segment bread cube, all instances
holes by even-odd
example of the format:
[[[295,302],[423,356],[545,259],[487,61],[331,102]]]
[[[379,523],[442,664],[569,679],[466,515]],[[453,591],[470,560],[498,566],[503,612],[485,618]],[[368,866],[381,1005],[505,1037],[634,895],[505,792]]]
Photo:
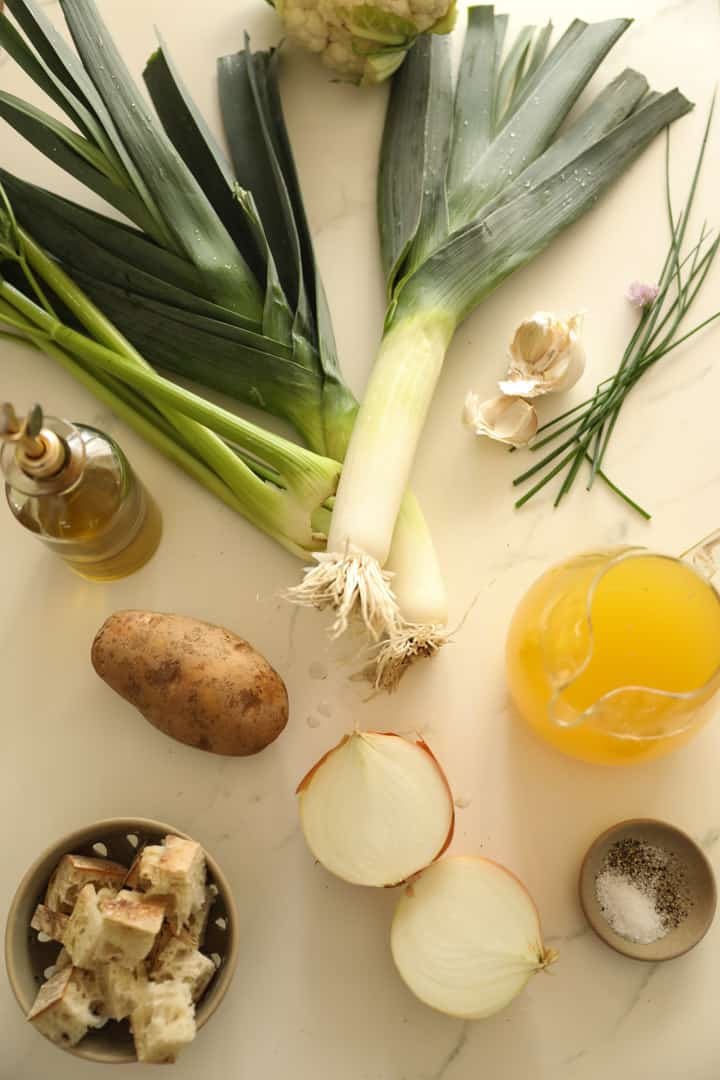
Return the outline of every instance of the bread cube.
[[[122,884],[123,888],[135,890],[139,888],[139,869],[142,853],[142,851],[135,856]]]
[[[165,838],[163,845],[151,845],[146,847],[141,854],[138,870],[139,887],[149,895],[156,895],[169,898],[168,916],[176,930],[182,928],[194,913],[201,911],[206,899],[205,884],[206,870],[204,853],[200,845],[193,841],[170,835]]]
[[[107,961],[116,960],[133,969],[148,955],[162,925],[166,906],[161,899],[125,890],[113,896],[103,891],[97,895],[92,885],[87,885],[81,890],[64,934],[64,944],[76,966],[92,969]]]
[[[68,914],[72,913],[79,892],[86,884],[92,884],[99,889],[104,887],[116,890],[121,887],[127,873],[126,867],[108,860],[68,854],[61,859],[52,876],[46,893],[45,904],[51,910]]]
[[[47,1038],[61,1046],[74,1046],[84,1037],[89,1028],[101,1028],[108,1020],[102,1013],[102,1001],[95,975],[68,965],[54,974],[41,986],[27,1019]]]
[[[150,1063],[173,1063],[180,1050],[194,1039],[196,1032],[194,1009],[189,988],[185,983],[173,982],[149,983],[141,1004],[131,1014],[131,1024],[138,1060]]]
[[[155,956],[149,971],[150,981],[159,982],[178,981],[186,984],[189,988],[193,1002],[197,1002],[205,991],[216,970],[213,961],[198,950],[186,934],[179,936],[173,935],[164,943],[163,947]]]
[[[135,969],[128,968],[118,961],[114,960],[100,966],[97,974],[99,986],[103,1001],[103,1010],[111,1019],[119,1021],[129,1016],[131,1012],[139,1007],[147,986],[147,976],[144,966],[140,965]]]
[[[185,926],[185,930],[187,934],[196,948],[200,948],[204,940],[207,924],[209,919],[210,911],[219,892],[214,884],[205,887],[205,899],[201,908],[197,911],[192,913],[186,922]]]
[[[69,954],[63,946],[58,954],[54,966],[54,974],[69,966],[72,966],[72,961]]]
[[[67,915],[52,910],[45,905],[39,904],[36,908],[30,923],[31,928],[43,933],[52,940],[62,943],[64,934],[69,920]]]
[[[93,884],[86,884],[79,892],[75,905],[64,932],[63,942],[75,966],[89,970],[99,963],[98,949],[103,929],[103,917],[100,911],[98,898]]]

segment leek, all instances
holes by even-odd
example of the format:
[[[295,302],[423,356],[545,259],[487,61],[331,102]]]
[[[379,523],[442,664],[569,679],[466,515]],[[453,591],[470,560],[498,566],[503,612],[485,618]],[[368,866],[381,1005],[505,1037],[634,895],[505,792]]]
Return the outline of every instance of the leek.
[[[661,130],[692,107],[680,93],[648,94],[646,81],[635,72],[624,72],[564,131],[560,127],[604,57],[629,24],[621,18],[592,25],[575,22],[547,54],[548,29],[523,28],[501,61],[505,22],[489,5],[471,8],[457,84],[453,87],[446,40],[421,38],[393,79],[385,123],[378,184],[378,210],[382,257],[388,292],[388,308],[378,356],[353,430],[333,510],[326,552],[321,566],[308,569],[295,597],[343,605],[343,611],[379,606],[387,613],[388,639],[380,662],[386,672],[402,669],[412,657],[407,629],[381,578],[415,452],[447,351],[458,324],[515,270],[539,253],[565,228],[585,213]]]
[[[2,282],[3,311],[11,329],[61,363],[181,466],[296,554],[322,553],[329,517],[327,498],[334,488],[358,407],[342,376],[282,112],[278,87],[276,53],[245,50],[218,63],[221,111],[231,158],[228,162],[191,98],[162,43],[147,65],[144,77],[156,114],[146,106],[91,0],[60,0],[75,49],[62,40],[35,0],[7,0],[13,20],[0,12],[0,44],[63,113],[64,120],[0,91],[0,115],[36,147],[130,220],[129,226],[0,171],[0,177],[20,226],[24,268],[43,280],[59,305],[47,312],[29,276]],[[390,565],[396,572],[392,584],[409,623],[435,625],[439,642],[448,616],[445,591],[427,527],[414,499],[408,495]],[[195,396],[192,401],[148,369],[148,362],[288,420],[309,448],[264,442],[260,458],[249,445],[253,439]],[[376,637],[385,628],[385,615],[366,612]],[[301,474],[319,472],[319,485],[302,492]],[[73,313],[70,323],[57,316],[64,306]]]
[[[6,335],[27,341],[54,357],[146,437],[148,426],[157,428],[160,438],[151,440],[188,471],[231,505],[296,555],[305,555],[321,546],[313,528],[313,515],[334,494],[341,465],[268,432],[157,375],[85,295],[16,222],[12,209],[0,188],[0,257],[5,264],[17,264],[23,276],[24,290],[0,274],[0,323]],[[53,300],[59,300],[84,330],[63,321],[54,311]],[[267,469],[275,482],[266,483]]]

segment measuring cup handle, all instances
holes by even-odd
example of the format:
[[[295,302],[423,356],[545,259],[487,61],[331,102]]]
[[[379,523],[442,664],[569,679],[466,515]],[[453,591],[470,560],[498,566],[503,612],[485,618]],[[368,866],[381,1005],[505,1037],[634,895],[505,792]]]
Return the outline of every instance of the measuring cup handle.
[[[709,581],[720,575],[720,528],[711,533],[685,552],[681,557],[685,561]]]

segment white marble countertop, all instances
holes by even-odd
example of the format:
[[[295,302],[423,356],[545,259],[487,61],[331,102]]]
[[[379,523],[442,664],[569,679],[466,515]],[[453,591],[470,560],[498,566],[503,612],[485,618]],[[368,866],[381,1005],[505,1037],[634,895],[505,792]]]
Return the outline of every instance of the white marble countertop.
[[[240,912],[240,963],[227,1001],[173,1070],[176,1078],[325,1080],[562,1080],[651,1077],[655,1080],[716,1080],[720,1064],[717,1012],[720,921],[696,951],[663,967],[625,960],[602,945],[585,926],[575,893],[579,861],[590,840],[610,823],[631,816],[659,816],[687,829],[720,862],[720,726],[717,722],[673,758],[626,770],[608,770],[565,759],[532,738],[508,711],[502,670],[502,644],[513,605],[543,567],[585,546],[629,540],[677,553],[719,524],[718,333],[709,333],[650,374],[622,416],[609,458],[614,477],[654,511],[647,526],[600,488],[587,495],[581,485],[557,513],[544,497],[516,513],[509,484],[516,465],[499,447],[475,444],[457,421],[467,387],[489,392],[503,365],[504,344],[518,319],[537,309],[587,310],[588,374],[574,393],[584,396],[617,362],[635,318],[622,296],[631,278],[653,279],[666,247],[661,139],[593,212],[487,301],[457,334],[418,455],[414,483],[429,517],[448,578],[454,623],[468,616],[452,647],[408,676],[397,697],[366,702],[327,642],[321,615],[290,612],[276,594],[299,575],[298,563],[162,460],[48,360],[2,345],[2,396],[24,406],[39,397],[54,412],[98,424],[115,434],[162,505],[165,527],[161,551],[138,575],[108,586],[83,583],[0,512],[2,620],[0,642],[4,738],[0,766],[3,847],[0,916],[3,920],[16,884],[35,854],[65,831],[110,815],[156,816],[197,837],[218,859],[231,879]],[[465,1023],[434,1013],[412,998],[394,971],[387,944],[394,894],[345,886],[313,863],[299,831],[293,788],[307,768],[354,723],[425,734],[461,799],[453,850],[488,854],[522,876],[539,904],[547,937],[562,955],[552,975],[537,977],[510,1008],[487,1022]],[[291,722],[280,740],[256,759],[223,759],[184,748],[155,731],[96,677],[89,663],[90,641],[106,615],[125,606],[187,613],[226,625],[250,639],[285,676],[291,697]],[[374,173],[385,91],[360,92],[330,82],[327,72],[290,55],[282,73],[288,118],[346,371],[360,393],[378,335],[383,301],[374,224]],[[662,89],[678,84],[700,107],[672,130],[674,184],[684,190],[718,71],[720,16],[716,0],[633,0],[635,22],[602,68],[605,81],[630,63]],[[167,0],[102,0],[101,6],[134,72],[152,48],[152,24],[159,25],[202,108],[214,119],[214,57],[240,46],[245,26],[258,46],[276,40],[275,16],[260,0],[207,0],[201,7]],[[103,1069],[61,1054],[23,1022],[5,979],[0,984],[1,1080],[72,1080],[104,1076]],[[619,12],[605,0],[514,0],[506,6],[516,20],[601,18]],[[1,162],[22,175],[70,191],[62,176],[3,127]],[[699,201],[711,219],[718,211],[720,128],[716,125]],[[2,88],[24,92],[24,82],[7,62],[0,69]],[[717,308],[720,273],[715,271],[698,314]],[[137,1074],[120,1066],[112,1077]]]

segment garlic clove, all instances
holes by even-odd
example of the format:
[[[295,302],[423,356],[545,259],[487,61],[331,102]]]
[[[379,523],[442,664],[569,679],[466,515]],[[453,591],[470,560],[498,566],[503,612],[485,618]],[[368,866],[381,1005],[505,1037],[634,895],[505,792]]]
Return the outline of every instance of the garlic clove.
[[[537,433],[538,421],[534,407],[522,398],[503,395],[481,402],[478,395],[470,391],[466,398],[462,418],[466,427],[478,436],[484,436],[507,445],[516,447],[524,445]]]
[[[532,398],[553,392],[560,392],[571,388],[583,374],[586,360],[584,347],[581,340],[582,315],[577,314],[565,320],[557,319],[552,313],[536,312],[531,318],[523,321],[517,329],[510,347],[511,360],[506,379],[498,384],[502,393],[509,396]]]
[[[556,325],[557,321],[551,313],[543,312],[536,312],[528,319],[522,321],[516,330],[510,348],[511,360],[520,368],[526,367],[530,370],[542,371],[552,360],[554,353],[558,346]]]
[[[546,385],[542,380],[529,378],[524,379],[517,377],[499,381],[497,385],[503,396],[530,399],[547,393]]]

